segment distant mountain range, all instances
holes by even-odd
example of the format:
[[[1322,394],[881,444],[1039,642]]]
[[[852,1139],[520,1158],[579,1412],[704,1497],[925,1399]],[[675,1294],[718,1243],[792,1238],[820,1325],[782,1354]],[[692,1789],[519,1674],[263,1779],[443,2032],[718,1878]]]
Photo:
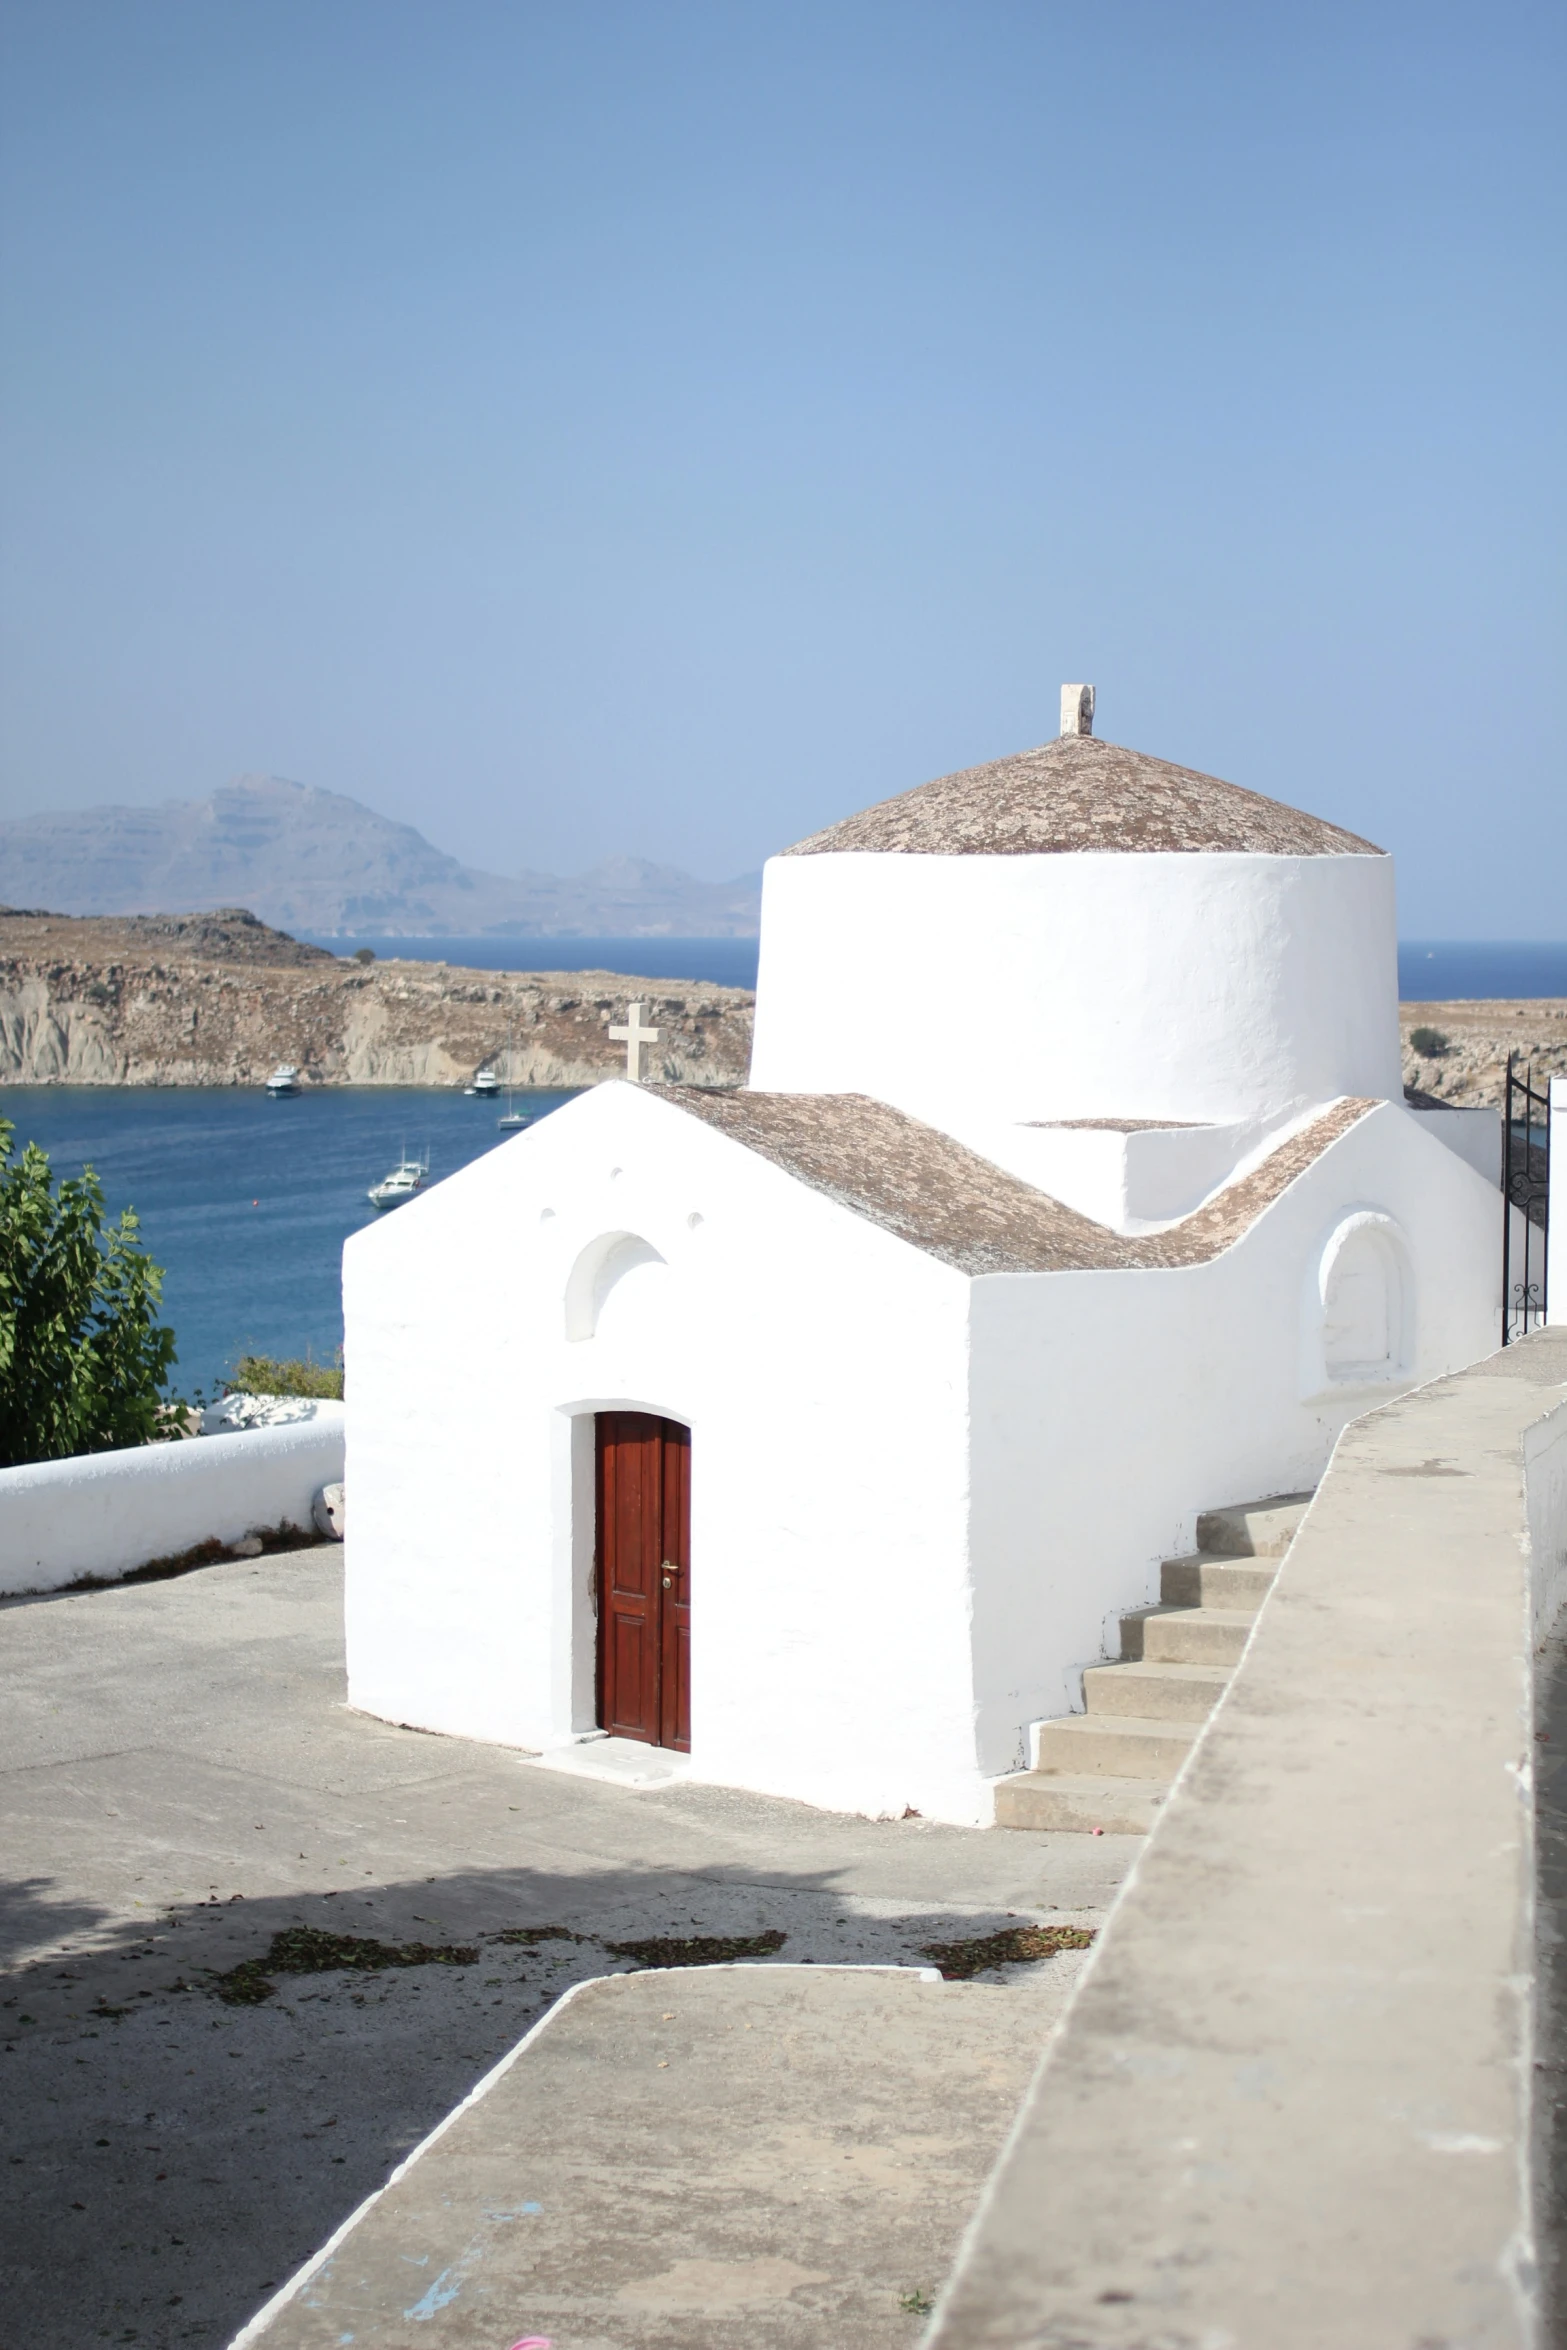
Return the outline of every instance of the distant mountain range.
[[[346,795],[269,776],[242,776],[204,800],[70,810],[0,822],[0,902],[75,915],[194,912],[243,906],[282,930],[372,938],[397,935],[638,936],[751,936],[758,930],[760,875],[716,885],[641,859],[615,857],[572,879],[532,871],[510,878],[471,868],[438,850],[411,826],[392,821]]]

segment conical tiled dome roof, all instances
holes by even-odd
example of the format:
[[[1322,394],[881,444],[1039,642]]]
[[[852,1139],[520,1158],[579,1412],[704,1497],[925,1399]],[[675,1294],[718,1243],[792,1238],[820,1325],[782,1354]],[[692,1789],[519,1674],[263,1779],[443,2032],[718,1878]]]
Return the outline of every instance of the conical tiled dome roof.
[[[1031,751],[942,777],[866,810],[796,844],[786,855],[868,852],[938,855],[1028,855],[1076,853],[1226,853],[1289,856],[1380,855],[1375,845],[1326,821],[1232,784],[1084,734],[1069,734]]]

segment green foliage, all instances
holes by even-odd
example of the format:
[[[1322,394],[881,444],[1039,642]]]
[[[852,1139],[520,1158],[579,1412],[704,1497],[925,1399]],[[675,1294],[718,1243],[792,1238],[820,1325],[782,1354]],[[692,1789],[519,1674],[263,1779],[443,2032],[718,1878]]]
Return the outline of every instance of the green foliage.
[[[1444,1033],[1431,1026],[1418,1026],[1410,1032],[1410,1044],[1418,1054],[1428,1057],[1438,1056],[1448,1050],[1449,1040]]]
[[[335,1366],[320,1365],[309,1359],[276,1359],[258,1355],[246,1355],[240,1358],[227,1385],[230,1392],[284,1396],[342,1399],[344,1394],[344,1373],[340,1362]]]
[[[58,1458],[149,1442],[159,1435],[168,1376],[176,1357],[174,1333],[156,1319],[164,1272],[143,1253],[135,1212],[126,1208],[115,1225],[106,1223],[102,1188],[92,1168],[53,1187],[49,1157],[32,1143],[15,1159],[12,1123],[0,1118],[0,1466]]]
[[[352,960],[363,966],[368,966],[376,960],[375,951],[367,945],[354,951]]]

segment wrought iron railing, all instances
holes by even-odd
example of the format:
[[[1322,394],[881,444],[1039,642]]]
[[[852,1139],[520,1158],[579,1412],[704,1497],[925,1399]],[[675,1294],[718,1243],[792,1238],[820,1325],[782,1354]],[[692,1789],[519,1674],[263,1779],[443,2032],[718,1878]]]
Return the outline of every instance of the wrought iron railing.
[[[1531,1066],[1520,1071],[1511,1053],[1506,1068],[1503,1127],[1503,1346],[1517,1340],[1546,1322],[1550,1156],[1549,1084],[1534,1086]]]

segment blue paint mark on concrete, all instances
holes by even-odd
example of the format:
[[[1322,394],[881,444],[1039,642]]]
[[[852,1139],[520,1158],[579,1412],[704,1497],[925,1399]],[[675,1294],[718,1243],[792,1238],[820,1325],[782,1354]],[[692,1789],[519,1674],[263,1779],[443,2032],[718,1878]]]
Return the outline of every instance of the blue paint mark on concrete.
[[[439,2311],[457,2298],[461,2288],[460,2280],[447,2287],[446,2279],[454,2274],[451,2268],[443,2270],[420,2301],[403,2312],[405,2320],[426,2321],[434,2318]]]

